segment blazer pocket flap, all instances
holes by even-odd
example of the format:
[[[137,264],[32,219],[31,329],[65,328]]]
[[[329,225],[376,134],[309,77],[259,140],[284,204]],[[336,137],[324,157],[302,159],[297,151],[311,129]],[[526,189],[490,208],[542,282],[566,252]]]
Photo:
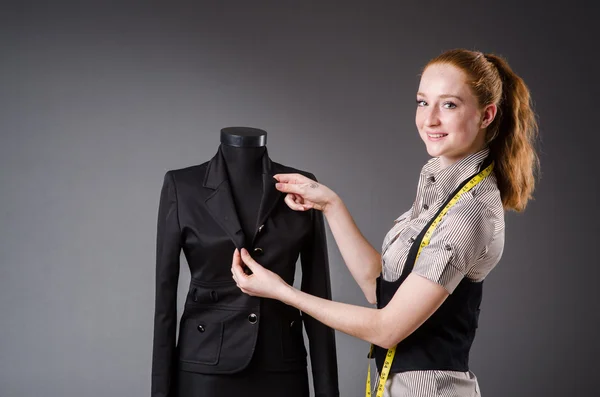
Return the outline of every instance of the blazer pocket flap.
[[[219,360],[223,337],[223,322],[208,322],[198,318],[188,318],[183,322],[178,345],[179,347],[179,358],[181,361],[208,365],[216,365]]]

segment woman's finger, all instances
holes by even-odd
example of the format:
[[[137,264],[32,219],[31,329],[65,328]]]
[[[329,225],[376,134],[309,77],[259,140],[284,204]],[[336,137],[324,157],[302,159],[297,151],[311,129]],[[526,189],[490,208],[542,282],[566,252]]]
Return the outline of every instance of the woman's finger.
[[[311,181],[310,179],[301,174],[297,173],[284,173],[280,174],[276,174],[272,176],[279,182],[282,183],[295,184],[306,183]]]
[[[293,184],[295,183],[276,183],[275,187],[278,190],[285,193],[290,193],[302,195],[306,190],[306,188],[307,184],[305,183]]]
[[[230,269],[232,276],[232,277],[236,283],[237,286],[237,281],[233,268],[234,264],[232,262],[232,267]]]
[[[288,194],[285,198],[284,200],[287,205],[292,209],[298,211],[303,211],[304,209],[303,205],[298,203],[294,200],[293,196]]]
[[[288,194],[291,198],[295,204],[299,205],[303,205],[304,203],[304,199],[302,196],[295,194],[290,194],[292,193]]]
[[[232,275],[236,276],[235,275],[233,271],[234,266],[240,262],[240,255],[237,249],[238,248],[234,249],[232,260],[232,268],[231,266]]]
[[[233,275],[233,277],[239,288],[240,284],[240,283],[244,281],[246,276],[244,272],[243,271],[241,264],[241,257],[239,251],[236,249],[234,252],[234,258],[232,264],[231,270]]]
[[[247,265],[254,274],[258,267],[263,267],[253,259],[245,248],[242,248],[241,253],[241,258],[244,263]]]
[[[236,283],[237,288],[243,288],[245,285],[246,280],[245,277],[247,277],[240,268],[239,265],[237,265],[233,267],[233,278]]]
[[[303,205],[304,205],[305,202],[304,197],[303,197],[299,195],[293,194],[294,201],[298,204]]]

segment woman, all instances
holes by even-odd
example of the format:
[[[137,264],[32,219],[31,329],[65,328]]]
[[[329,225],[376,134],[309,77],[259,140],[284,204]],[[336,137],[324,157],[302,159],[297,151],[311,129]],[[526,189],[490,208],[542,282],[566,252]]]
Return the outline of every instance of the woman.
[[[276,174],[278,190],[288,193],[285,200],[289,207],[298,211],[314,209],[323,211],[346,264],[370,303],[377,303],[378,309],[351,305],[318,298],[297,290],[253,260],[245,250],[233,252],[232,274],[239,288],[247,294],[275,299],[297,308],[332,328],[372,343],[380,376],[377,395],[395,396],[480,396],[476,376],[468,369],[468,355],[477,325],[483,280],[499,261],[504,246],[504,210],[523,211],[534,190],[534,173],[539,163],[534,147],[537,127],[528,89],[502,57],[457,48],[430,60],[423,70],[417,95],[416,126],[431,158],[422,168],[415,201],[410,209],[397,218],[384,239],[381,254],[363,237],[339,196],[324,185],[297,174]],[[382,371],[386,358],[391,369]],[[243,264],[251,270],[251,276],[244,273]]]

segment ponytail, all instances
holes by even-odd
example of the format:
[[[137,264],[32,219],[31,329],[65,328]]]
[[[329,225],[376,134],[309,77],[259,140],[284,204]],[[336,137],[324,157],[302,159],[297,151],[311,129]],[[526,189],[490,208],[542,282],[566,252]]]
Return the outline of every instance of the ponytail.
[[[497,115],[488,128],[487,141],[494,159],[498,185],[501,192],[504,207],[519,212],[524,210],[528,200],[532,198],[535,185],[534,173],[539,169],[539,159],[534,149],[534,143],[538,135],[538,126],[531,103],[531,99],[529,90],[522,78],[515,74],[504,59],[498,56],[489,54],[484,57],[496,68],[502,83],[502,93],[498,107]]]

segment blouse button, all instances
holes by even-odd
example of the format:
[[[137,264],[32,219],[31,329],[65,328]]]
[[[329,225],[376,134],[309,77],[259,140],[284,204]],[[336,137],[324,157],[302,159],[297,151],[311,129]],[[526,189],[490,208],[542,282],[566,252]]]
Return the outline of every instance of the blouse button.
[[[414,242],[415,241],[414,237],[410,237],[408,241],[410,243]]]
[[[426,204],[424,204],[423,207],[426,211],[427,210],[429,209],[429,206]]]
[[[429,182],[434,183],[435,181],[435,177],[433,176],[431,176],[428,178]]]

